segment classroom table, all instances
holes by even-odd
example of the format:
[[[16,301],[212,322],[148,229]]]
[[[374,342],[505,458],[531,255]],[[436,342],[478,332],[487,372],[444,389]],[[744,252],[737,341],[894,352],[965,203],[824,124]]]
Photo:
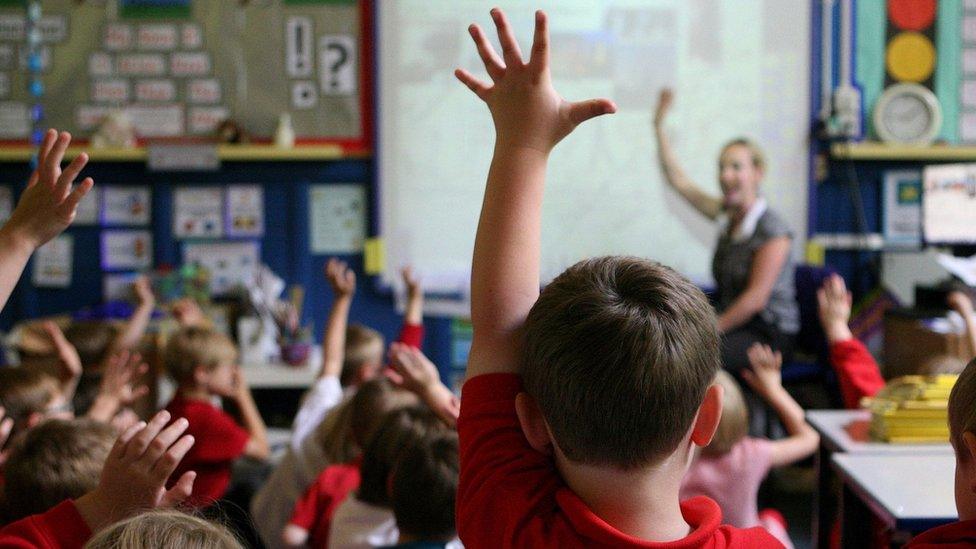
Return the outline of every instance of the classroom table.
[[[872,537],[870,525],[872,514],[893,531],[915,535],[931,528],[955,521],[958,517],[954,499],[954,477],[955,459],[952,454],[890,454],[837,454],[832,457],[832,466],[843,481],[842,510],[842,547],[869,547]]]
[[[251,389],[303,389],[309,387],[314,381],[321,367],[322,359],[321,347],[316,344],[311,351],[305,364],[300,366],[291,366],[279,361],[245,362],[241,365],[243,374]]]
[[[870,441],[868,431],[871,415],[869,410],[812,410],[806,412],[806,419],[820,435],[821,441],[815,460],[817,475],[817,489],[815,495],[815,512],[813,518],[814,547],[829,548],[829,538],[835,507],[835,500],[831,495],[831,486],[833,482],[833,472],[831,468],[831,457],[836,453],[844,453],[860,455],[952,455],[952,449],[948,443],[938,444],[895,444]]]

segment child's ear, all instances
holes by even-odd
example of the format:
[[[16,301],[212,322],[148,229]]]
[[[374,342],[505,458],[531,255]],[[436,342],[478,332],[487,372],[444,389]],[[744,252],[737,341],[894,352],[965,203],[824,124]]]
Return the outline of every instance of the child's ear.
[[[207,385],[210,379],[209,372],[207,368],[202,365],[198,365],[193,368],[193,373],[192,377],[195,383],[199,385]]]
[[[553,451],[551,434],[541,411],[535,399],[523,391],[516,396],[516,410],[522,430],[530,446],[537,451],[546,455],[552,455]]]
[[[968,456],[961,460],[957,459],[963,463],[973,464],[976,459],[976,434],[967,431],[962,433],[962,447],[958,453],[967,452]],[[976,475],[972,475],[970,476],[972,484],[969,487],[970,491],[976,494]]]
[[[711,441],[717,428],[721,417],[724,390],[719,384],[712,384],[707,390],[704,398],[700,407],[692,429],[691,441],[698,446],[703,447],[707,446]]]
[[[24,426],[25,424],[26,429],[32,429],[40,423],[45,419],[45,415],[41,412],[32,412],[27,416]]]

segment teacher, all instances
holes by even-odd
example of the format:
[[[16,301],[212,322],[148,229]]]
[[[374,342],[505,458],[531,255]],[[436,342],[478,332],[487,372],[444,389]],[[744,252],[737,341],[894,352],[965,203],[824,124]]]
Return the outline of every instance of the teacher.
[[[721,197],[708,194],[687,177],[679,165],[664,129],[664,121],[673,102],[673,92],[665,88],[660,94],[654,117],[660,167],[668,184],[705,217],[717,222],[724,214],[726,221],[718,239],[712,262],[712,273],[717,285],[718,329],[722,336],[722,356],[724,368],[734,373],[748,367],[747,349],[755,342],[767,344],[789,357],[799,325],[799,314],[794,285],[794,267],[791,256],[793,234],[783,218],[771,209],[758,191],[766,168],[761,150],[750,139],[736,138],[724,146],[719,157],[718,176],[722,193]]]

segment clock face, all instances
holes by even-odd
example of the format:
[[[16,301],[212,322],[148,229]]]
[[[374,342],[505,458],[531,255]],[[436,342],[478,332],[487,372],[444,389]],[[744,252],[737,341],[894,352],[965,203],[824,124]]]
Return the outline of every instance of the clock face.
[[[907,94],[895,97],[888,103],[883,120],[889,132],[898,139],[910,142],[923,139],[931,126],[932,122],[932,114],[927,104],[918,96]]]

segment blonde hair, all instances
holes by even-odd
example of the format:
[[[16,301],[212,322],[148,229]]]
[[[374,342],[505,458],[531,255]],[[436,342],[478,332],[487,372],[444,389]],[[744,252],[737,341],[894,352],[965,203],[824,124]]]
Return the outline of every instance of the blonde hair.
[[[745,147],[749,151],[752,161],[754,167],[764,171],[767,167],[765,156],[761,148],[751,139],[744,137],[738,137],[729,141],[722,147],[721,152],[723,154],[729,149],[735,146]]]
[[[237,349],[231,340],[226,336],[210,328],[194,327],[188,327],[180,330],[171,336],[167,344],[164,359],[166,367],[169,373],[177,383],[185,383],[192,380],[195,369],[202,366],[209,371],[224,363],[237,361]]]
[[[84,545],[85,549],[155,549],[161,547],[178,547],[182,549],[243,549],[242,544],[227,527],[174,510],[157,510],[144,513],[117,523],[96,534]]]
[[[958,457],[962,460],[969,460],[969,451],[960,451],[966,447],[962,440],[962,434],[966,432],[976,433],[976,358],[970,362],[959,376],[950,393],[947,410],[950,435],[950,439]]]
[[[87,419],[63,420],[54,419],[45,421],[17,438],[5,467],[4,475],[5,479],[4,492],[8,514],[6,518],[11,521],[49,510],[65,499],[77,498],[92,490],[97,486],[102,469],[116,438],[114,430],[108,425]]]
[[[346,331],[346,340],[344,352],[344,360],[340,378],[341,384],[346,387],[354,382],[363,367],[370,364],[380,364],[383,359],[383,353],[385,344],[383,336],[377,331],[360,324],[350,324]]]
[[[922,375],[959,374],[966,368],[966,361],[958,357],[946,354],[941,354],[928,359],[923,363],[919,372]]]
[[[740,387],[733,377],[724,370],[719,370],[715,382],[724,389],[721,419],[710,444],[701,450],[704,455],[719,456],[726,454],[740,441],[748,434],[748,409]]]

